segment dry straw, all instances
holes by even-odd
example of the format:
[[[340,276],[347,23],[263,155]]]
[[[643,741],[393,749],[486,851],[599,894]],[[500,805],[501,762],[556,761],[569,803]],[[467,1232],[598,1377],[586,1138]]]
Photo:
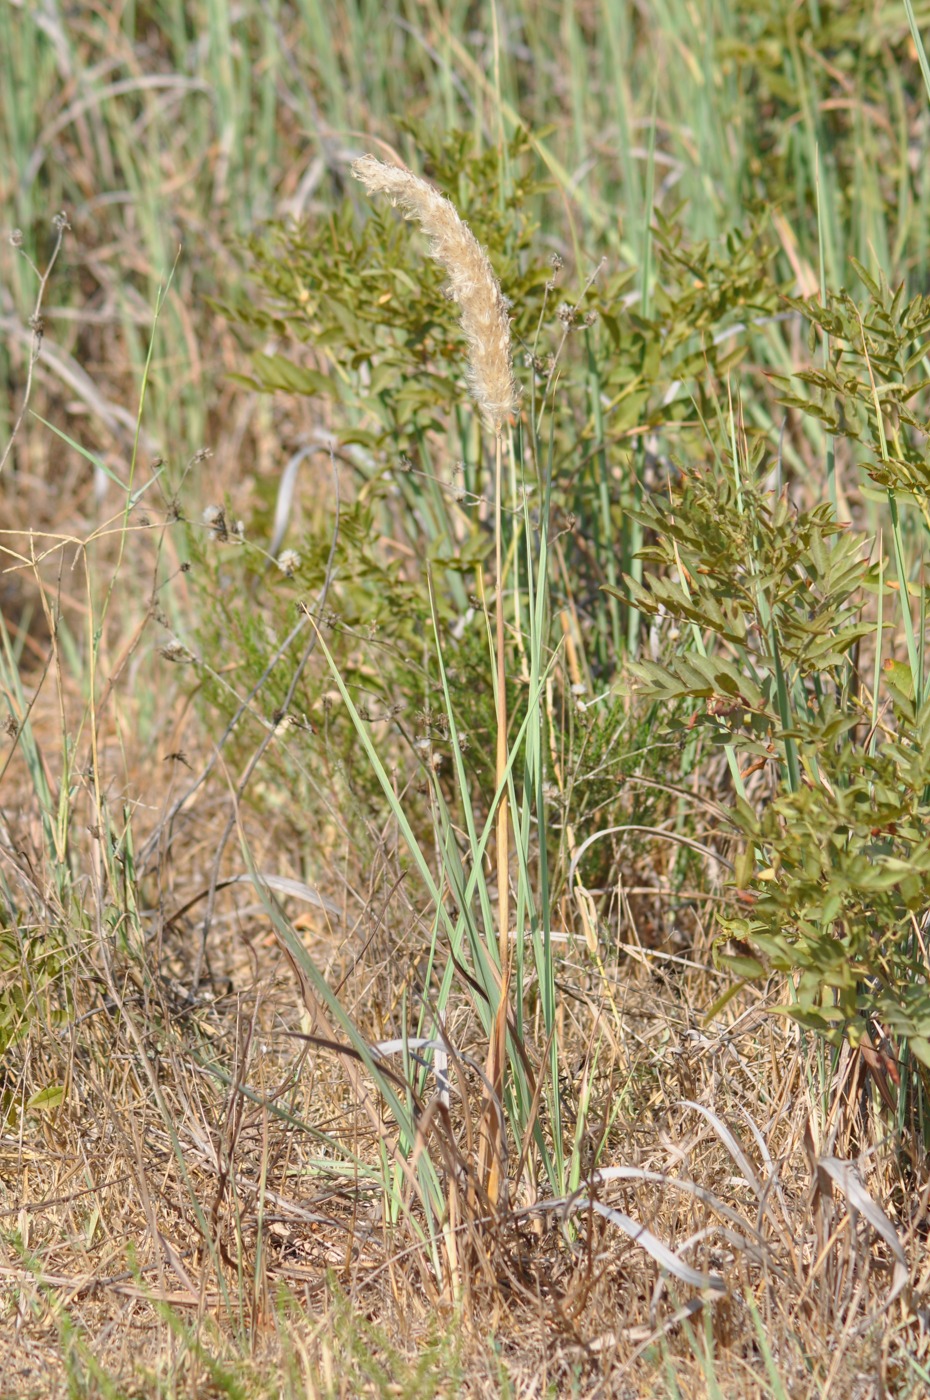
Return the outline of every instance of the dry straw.
[[[417,219],[430,239],[430,254],[449,275],[451,296],[460,309],[460,319],[469,347],[468,382],[488,430],[498,435],[517,406],[518,392],[513,378],[510,325],[506,302],[487,255],[448,198],[404,167],[389,165],[368,154],[352,164],[352,172],[370,194],[385,193],[407,218]]]

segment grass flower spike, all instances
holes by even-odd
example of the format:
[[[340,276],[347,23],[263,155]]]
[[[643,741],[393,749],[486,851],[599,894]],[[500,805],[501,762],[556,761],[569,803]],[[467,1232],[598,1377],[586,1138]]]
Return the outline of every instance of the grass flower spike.
[[[469,345],[468,382],[486,427],[497,435],[517,407],[518,393],[513,376],[510,325],[506,302],[487,255],[449,199],[406,168],[387,164],[367,155],[353,163],[352,174],[363,183],[369,194],[385,193],[407,218],[417,219],[430,239],[430,254],[449,274],[451,295],[459,307],[461,323]]]
[[[485,1070],[488,1089],[478,1172],[491,1204],[496,1206],[504,1190],[504,1127],[499,1107],[502,1100],[511,963],[509,904],[509,807],[504,783],[507,767],[506,653],[503,609],[502,428],[517,405],[518,394],[513,376],[510,325],[505,299],[487,255],[449,200],[406,168],[386,164],[368,155],[353,163],[352,171],[370,193],[386,193],[407,218],[416,218],[430,238],[430,254],[448,273],[452,297],[459,306],[461,323],[468,342],[468,382],[486,427],[495,434],[495,534],[497,691],[496,784],[502,792],[497,812],[498,910],[500,992]]]

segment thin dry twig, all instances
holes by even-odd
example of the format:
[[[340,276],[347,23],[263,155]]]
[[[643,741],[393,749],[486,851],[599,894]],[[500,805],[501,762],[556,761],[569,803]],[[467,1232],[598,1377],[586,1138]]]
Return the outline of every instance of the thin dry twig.
[[[31,343],[23,401],[9,440],[0,460],[0,474],[9,457],[27,411],[32,389],[34,368],[41,351],[44,333],[44,324],[42,316],[42,307],[48,283],[61,249],[66,231],[70,230],[70,224],[66,213],[60,212],[53,218],[53,227],[56,231],[56,238],[49,261],[42,273],[22,248],[22,235],[16,230],[11,237],[11,241],[36,275],[39,283],[33,311],[28,322],[31,333]]]
[[[228,819],[213,860],[207,906],[192,975],[192,991],[196,991],[200,981],[209,930],[213,917],[221,863],[226,846],[238,819],[238,805],[250,780],[275,736],[278,726],[271,725],[249,762],[235,789],[235,805]],[[329,554],[323,583],[316,609],[317,614],[324,610],[331,583],[340,523],[340,505],[338,473],[333,458],[332,462],[335,488],[335,515]],[[316,646],[318,633],[314,630],[292,675],[280,711],[286,714],[304,671]],[[296,638],[297,633],[312,616],[311,610],[305,607],[300,621],[292,631],[291,636]]]

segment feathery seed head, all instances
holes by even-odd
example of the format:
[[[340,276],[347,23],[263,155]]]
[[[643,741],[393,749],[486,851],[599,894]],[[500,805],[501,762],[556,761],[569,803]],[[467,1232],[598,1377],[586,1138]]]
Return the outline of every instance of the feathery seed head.
[[[300,554],[296,551],[292,549],[285,549],[278,557],[276,561],[278,568],[284,573],[286,577],[291,577],[300,569],[302,561]]]
[[[459,307],[461,324],[469,347],[468,382],[487,428],[496,434],[517,407],[518,391],[513,377],[510,326],[507,304],[487,255],[449,199],[406,168],[389,165],[368,155],[352,163],[352,172],[370,194],[385,193],[407,218],[417,219],[430,239],[430,254],[450,276],[450,295]]]

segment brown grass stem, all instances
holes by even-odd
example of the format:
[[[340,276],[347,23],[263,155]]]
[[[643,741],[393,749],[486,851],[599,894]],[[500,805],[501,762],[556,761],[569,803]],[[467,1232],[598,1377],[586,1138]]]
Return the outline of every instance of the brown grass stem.
[[[489,1099],[488,1140],[491,1144],[489,1168],[486,1185],[489,1199],[496,1206],[501,1192],[502,1158],[501,1136],[505,1125],[497,1123],[498,1105],[502,1100],[510,971],[509,872],[509,805],[507,787],[501,793],[497,818],[496,841],[498,891],[498,930],[501,979],[500,996],[489,1048],[488,1075],[495,1096]],[[502,444],[500,432],[496,436],[495,477],[496,660],[497,666],[496,723],[496,787],[500,790],[506,779],[508,754],[507,745],[508,720],[507,715],[505,645],[503,608],[502,491]]]

